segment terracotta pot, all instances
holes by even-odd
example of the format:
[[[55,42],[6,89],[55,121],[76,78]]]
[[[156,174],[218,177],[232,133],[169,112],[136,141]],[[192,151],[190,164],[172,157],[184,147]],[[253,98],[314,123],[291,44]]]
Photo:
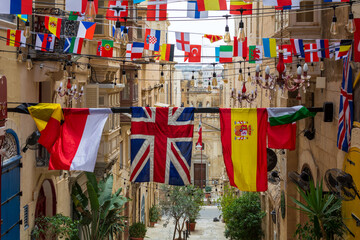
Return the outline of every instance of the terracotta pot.
[[[131,240],[144,240],[144,238],[140,238],[130,237]]]
[[[194,231],[195,230],[196,222],[192,223],[189,223],[189,229],[190,231]]]
[[[150,227],[154,227],[154,226],[156,222],[150,222]]]
[[[205,193],[205,197],[208,198],[212,197],[211,196],[211,193]]]

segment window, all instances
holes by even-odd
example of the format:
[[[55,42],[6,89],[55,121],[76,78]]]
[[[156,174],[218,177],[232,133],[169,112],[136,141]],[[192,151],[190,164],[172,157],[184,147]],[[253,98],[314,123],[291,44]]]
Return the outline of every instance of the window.
[[[314,13],[313,11],[309,11],[307,12],[298,12],[296,15],[296,21],[299,22],[313,22],[314,20]],[[301,2],[300,3],[300,11],[308,10],[313,8],[314,2],[312,1],[303,1]]]
[[[130,87],[128,83],[126,84],[125,85],[125,86],[122,92],[121,93],[122,98],[120,99],[125,100],[129,100],[130,98]]]
[[[139,28],[137,30],[137,37],[138,39],[142,39],[142,34],[143,36],[142,31],[142,30],[143,29]]]
[[[96,24],[96,26],[94,34],[104,35],[104,19],[103,21],[104,15],[97,15],[95,22],[99,24]]]
[[[15,21],[16,19],[16,15],[2,14],[0,14],[0,19],[3,20],[14,23],[17,21]]]
[[[105,104],[105,97],[103,96],[99,96],[99,104],[100,106],[104,106]]]

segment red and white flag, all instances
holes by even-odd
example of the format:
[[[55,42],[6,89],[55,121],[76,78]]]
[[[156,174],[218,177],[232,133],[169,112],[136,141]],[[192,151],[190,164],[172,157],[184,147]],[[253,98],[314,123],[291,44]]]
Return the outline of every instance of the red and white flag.
[[[70,12],[71,11],[76,12],[85,13],[86,8],[88,1],[89,0],[66,0],[65,6],[65,10]],[[96,13],[98,13],[98,0],[94,0],[94,2]]]
[[[201,45],[190,45],[189,60],[189,62],[201,62]]]
[[[318,62],[319,60],[319,58],[317,52],[317,45],[313,43],[309,44],[305,44],[304,46],[305,52],[305,62]]]
[[[176,45],[177,49],[181,51],[190,52],[190,34],[188,33],[181,32],[177,32],[175,33],[176,39]]]
[[[184,62],[185,62],[189,61],[189,57],[190,53],[189,52],[185,52],[184,57]]]
[[[354,34],[354,62],[360,62],[360,18],[356,18],[354,19],[355,23],[356,30]]]
[[[131,60],[132,45],[133,44],[129,43],[126,45],[126,55],[125,56],[126,60]]]
[[[292,47],[289,43],[288,45],[284,45],[280,46],[280,49],[284,50],[283,51],[283,57],[284,63],[292,63]]]
[[[244,42],[238,42],[236,35],[234,38],[234,44],[233,53],[234,57],[244,57],[242,58],[246,59],[248,51],[247,41],[247,37],[246,37]]]
[[[109,114],[112,113],[110,108],[96,108],[84,109],[68,108],[64,110],[64,122],[60,128],[60,133],[58,138],[50,150],[51,155],[49,165],[49,170],[75,170],[93,172],[94,170],[103,129]]]
[[[106,15],[106,19],[116,21],[125,22],[125,18],[129,17],[128,16],[128,0],[119,0],[115,1],[109,1]]]
[[[288,6],[292,6],[292,0],[263,0],[263,6],[274,6],[279,7]]]
[[[199,131],[198,129],[199,137],[195,147],[198,149],[202,149],[203,148],[202,135],[202,124],[201,119],[200,117],[199,126]]]
[[[147,7],[147,21],[166,21],[167,19],[167,0],[148,0]]]

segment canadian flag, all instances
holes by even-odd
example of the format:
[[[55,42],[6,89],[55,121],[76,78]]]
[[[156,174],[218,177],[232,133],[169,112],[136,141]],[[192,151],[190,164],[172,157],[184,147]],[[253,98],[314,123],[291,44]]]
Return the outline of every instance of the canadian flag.
[[[317,52],[317,45],[313,43],[309,44],[305,44],[304,46],[305,52],[305,62],[318,62],[319,60],[319,58]]]
[[[189,62],[201,62],[201,45],[190,45],[189,60]]]

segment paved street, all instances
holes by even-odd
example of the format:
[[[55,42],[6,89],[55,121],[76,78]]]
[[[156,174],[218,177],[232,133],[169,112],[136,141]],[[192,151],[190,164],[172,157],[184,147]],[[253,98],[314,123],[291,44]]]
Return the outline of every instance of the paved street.
[[[221,222],[213,222],[213,217],[218,217],[221,213],[216,206],[204,206],[200,213],[201,215],[197,222],[195,231],[191,233],[190,237],[187,239],[194,240],[225,240],[224,233],[225,225]],[[174,228],[174,224],[171,219],[165,228],[164,224],[167,218],[163,217],[161,222],[155,224],[155,228],[148,228],[147,235],[147,239],[156,240],[172,240]]]

